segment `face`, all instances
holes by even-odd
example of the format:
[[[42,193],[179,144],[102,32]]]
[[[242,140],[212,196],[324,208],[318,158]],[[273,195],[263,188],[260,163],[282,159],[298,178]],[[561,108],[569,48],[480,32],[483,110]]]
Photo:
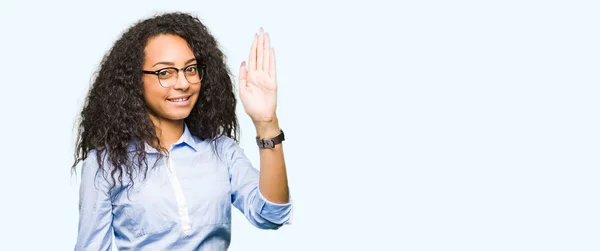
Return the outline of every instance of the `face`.
[[[192,67],[187,67],[197,63],[193,53],[188,44],[183,38],[175,35],[160,35],[151,39],[148,43],[145,49],[145,60],[143,66],[143,71],[157,71],[166,68],[172,67],[180,69],[177,73],[171,71],[171,76],[168,70],[162,71],[159,76],[152,74],[143,74],[144,92],[144,99],[151,112],[150,115],[153,121],[162,120],[177,121],[185,119],[190,113],[196,102],[199,94],[201,83],[189,83],[188,79],[193,80],[193,72],[201,68]]]

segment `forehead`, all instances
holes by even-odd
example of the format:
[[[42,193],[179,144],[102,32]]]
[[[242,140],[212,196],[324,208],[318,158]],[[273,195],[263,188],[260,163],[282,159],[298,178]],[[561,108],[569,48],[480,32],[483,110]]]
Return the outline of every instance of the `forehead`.
[[[146,63],[151,63],[155,61],[165,61],[177,63],[181,61],[186,61],[189,59],[195,57],[187,42],[182,38],[178,36],[174,35],[167,34],[163,34],[152,38],[149,40],[145,48],[145,59]]]

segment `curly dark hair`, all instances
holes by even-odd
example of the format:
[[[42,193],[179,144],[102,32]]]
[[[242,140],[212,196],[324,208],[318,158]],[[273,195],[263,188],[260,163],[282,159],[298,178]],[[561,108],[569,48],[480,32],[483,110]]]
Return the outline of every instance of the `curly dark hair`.
[[[159,142],[154,125],[149,116],[149,110],[143,97],[142,66],[144,62],[146,45],[150,39],[163,34],[176,35],[186,40],[198,62],[207,65],[198,99],[185,121],[191,134],[202,139],[216,140],[219,136],[227,136],[238,142],[238,121],[235,113],[236,103],[230,71],[226,65],[225,56],[219,48],[219,44],[197,17],[187,13],[176,12],[156,15],[150,18],[139,21],[125,31],[103,58],[92,84],[80,114],[75,151],[75,160],[72,169],[73,173],[79,162],[87,158],[89,152],[95,149],[100,169],[111,176],[113,188],[118,180],[123,187],[123,174],[130,176],[139,168],[145,176],[148,169],[145,150],[145,143]],[[132,158],[130,146],[132,142],[136,147]],[[102,165],[105,159],[112,167],[108,168]],[[128,179],[132,186],[134,179]]]

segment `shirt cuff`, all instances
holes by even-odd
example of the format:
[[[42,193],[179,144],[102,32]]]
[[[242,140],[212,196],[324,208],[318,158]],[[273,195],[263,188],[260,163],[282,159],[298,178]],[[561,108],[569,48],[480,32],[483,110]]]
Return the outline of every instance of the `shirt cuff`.
[[[293,214],[293,205],[291,197],[290,195],[289,202],[284,204],[275,203],[268,200],[263,196],[258,188],[259,199],[259,203],[258,207],[260,215],[267,220],[275,224],[282,225],[286,224],[287,225],[292,224]]]

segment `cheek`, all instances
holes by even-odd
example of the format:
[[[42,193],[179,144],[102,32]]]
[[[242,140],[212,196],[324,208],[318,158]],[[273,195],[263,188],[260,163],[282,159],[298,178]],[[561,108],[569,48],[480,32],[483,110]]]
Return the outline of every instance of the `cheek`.
[[[167,89],[163,88],[158,85],[158,83],[154,83],[151,81],[147,82],[144,82],[144,88],[143,92],[144,98],[147,104],[151,106],[159,102],[163,101],[166,97],[167,93]]]
[[[199,96],[200,98],[201,89],[201,85],[196,85],[192,90],[193,93],[195,93],[195,101],[193,102],[198,102]]]
[[[201,87],[200,83],[195,85],[190,85],[189,90],[187,92],[191,94],[194,94],[195,97],[198,97],[200,93]]]

